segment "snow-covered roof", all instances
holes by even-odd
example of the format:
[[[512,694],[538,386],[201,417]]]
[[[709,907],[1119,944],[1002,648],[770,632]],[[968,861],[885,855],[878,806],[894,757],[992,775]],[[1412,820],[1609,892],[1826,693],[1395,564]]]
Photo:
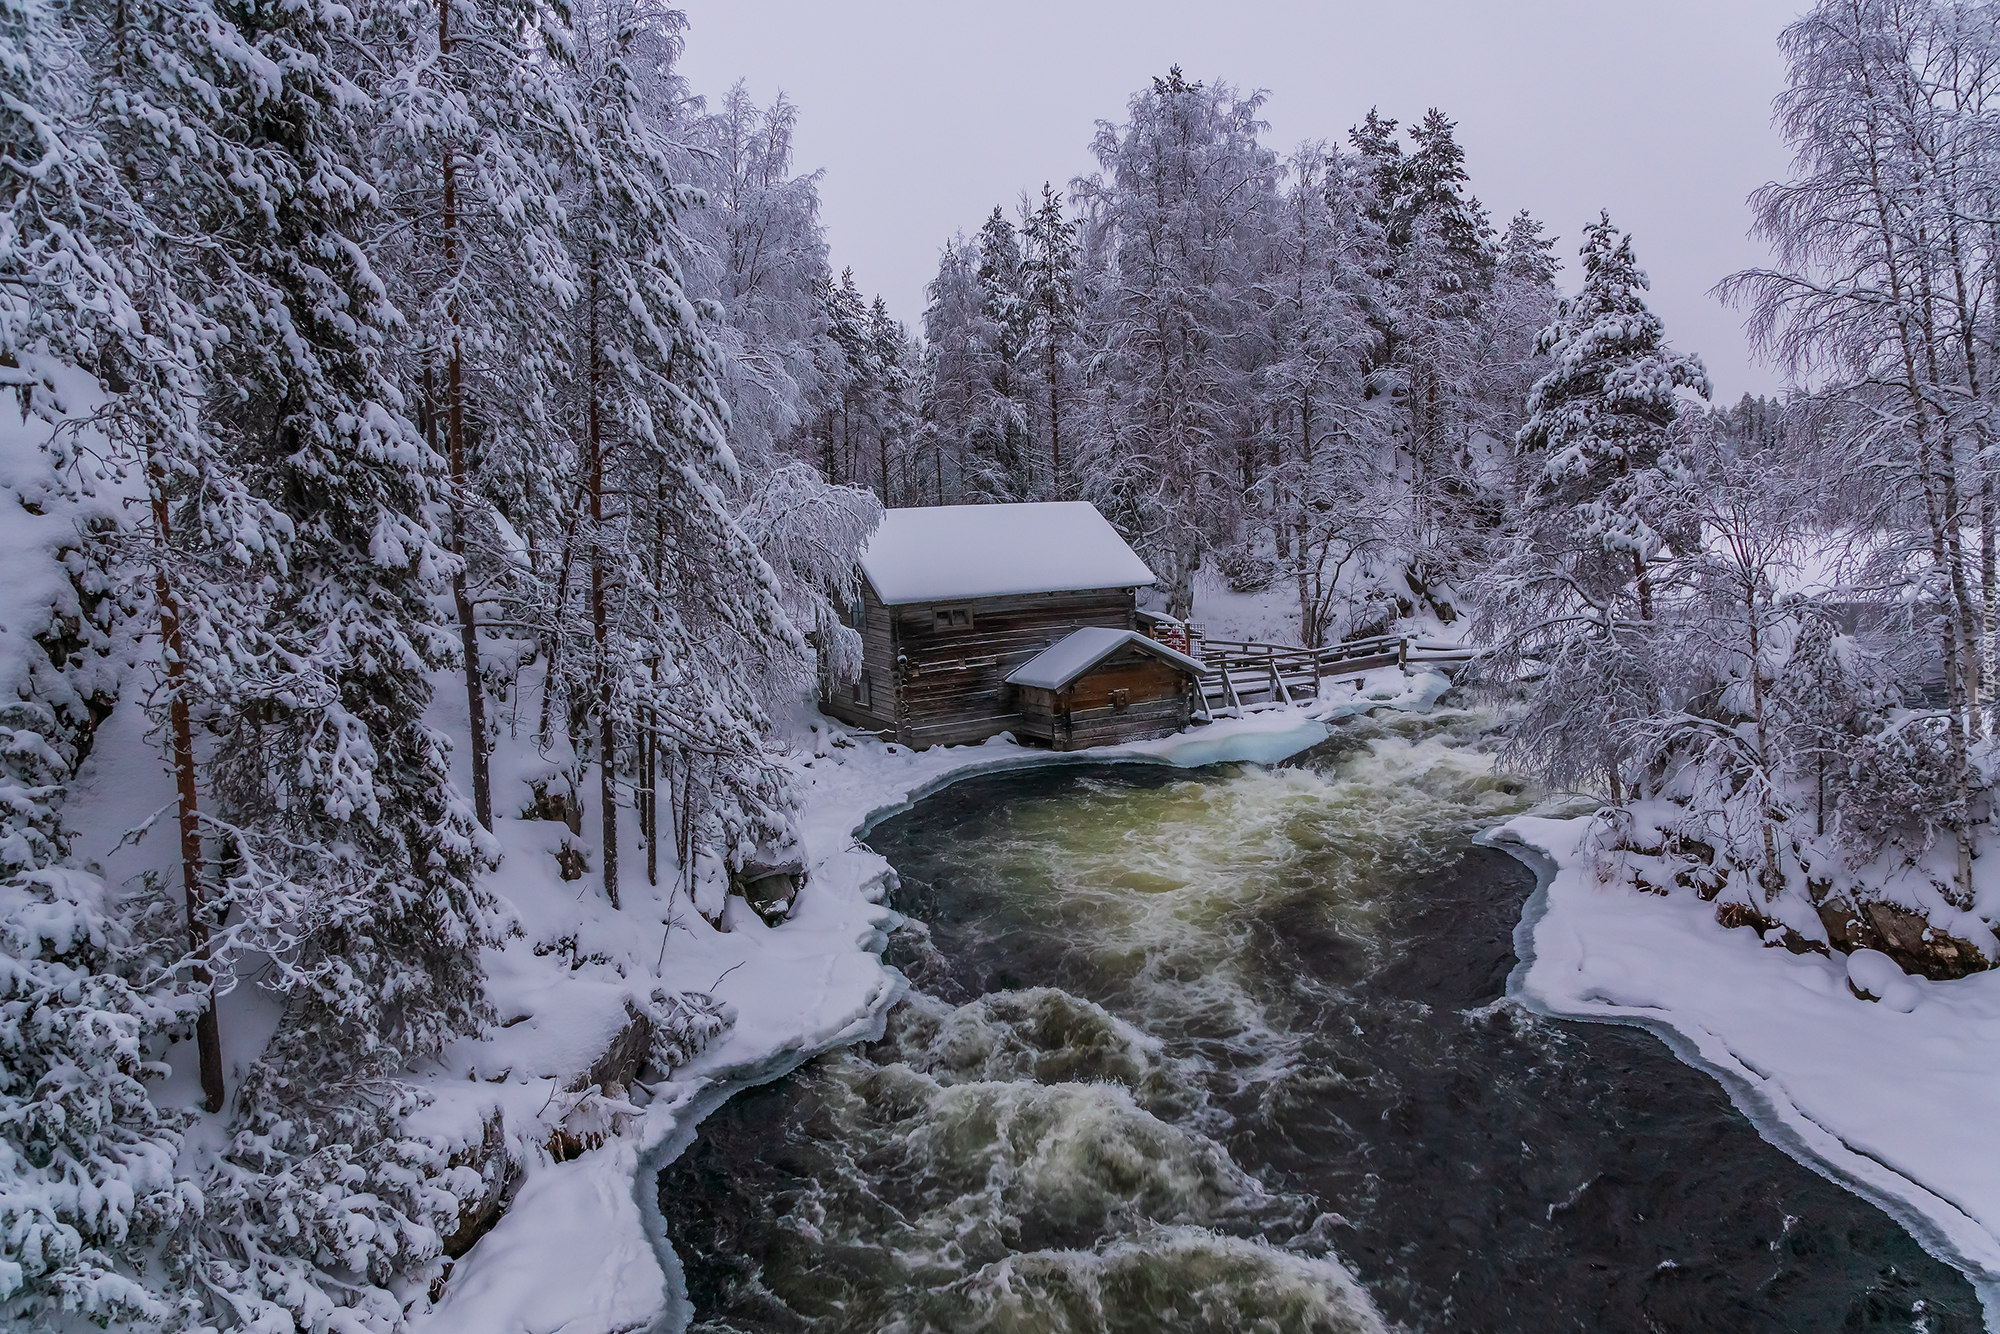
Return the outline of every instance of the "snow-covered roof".
[[[883,603],[893,605],[1036,593],[1152,585],[1156,576],[1088,501],[889,509],[861,556],[861,567]]]
[[[1085,627],[1074,631],[1006,677],[1008,684],[1060,690],[1128,643],[1197,674],[1203,670],[1201,664],[1192,658],[1135,631],[1100,627]]]

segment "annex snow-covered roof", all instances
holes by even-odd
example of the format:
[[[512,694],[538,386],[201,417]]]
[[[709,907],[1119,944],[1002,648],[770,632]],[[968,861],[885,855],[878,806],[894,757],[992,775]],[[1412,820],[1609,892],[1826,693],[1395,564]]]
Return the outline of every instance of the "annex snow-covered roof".
[[[1156,576],[1091,504],[1083,501],[889,509],[861,556],[862,569],[884,604],[896,605],[1036,593],[1152,585]]]
[[[1065,688],[1088,670],[1126,645],[1131,644],[1197,674],[1202,671],[1202,665],[1191,657],[1135,631],[1100,627],[1085,627],[1074,631],[1017,669],[1005,679],[1008,684],[1058,690]]]

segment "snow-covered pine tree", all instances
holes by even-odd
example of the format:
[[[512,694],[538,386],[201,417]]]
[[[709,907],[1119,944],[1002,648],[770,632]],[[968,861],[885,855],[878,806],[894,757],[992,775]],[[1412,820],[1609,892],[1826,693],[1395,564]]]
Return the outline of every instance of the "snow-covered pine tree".
[[[1651,661],[1655,594],[1649,564],[1666,543],[1674,493],[1685,475],[1669,445],[1683,387],[1706,398],[1709,383],[1699,358],[1669,349],[1662,322],[1644,304],[1645,276],[1637,267],[1630,241],[1603,215],[1585,231],[1583,287],[1562,302],[1540,341],[1552,364],[1530,393],[1528,418],[1515,442],[1536,464],[1511,545],[1485,576],[1480,629],[1503,664],[1540,663],[1540,680],[1527,714],[1512,740],[1511,761],[1568,788],[1601,781],[1617,802],[1631,777],[1624,728],[1632,719],[1653,717],[1663,708]]]
[[[1077,244],[1075,220],[1064,215],[1062,198],[1045,181],[1039,204],[1029,208],[1024,201],[1021,239],[1023,247],[1022,292],[1028,315],[1023,360],[1034,365],[1041,380],[1043,428],[1048,444],[1048,499],[1062,501],[1069,493],[1063,460],[1064,386],[1074,373],[1074,343],[1079,315],[1076,286]]]

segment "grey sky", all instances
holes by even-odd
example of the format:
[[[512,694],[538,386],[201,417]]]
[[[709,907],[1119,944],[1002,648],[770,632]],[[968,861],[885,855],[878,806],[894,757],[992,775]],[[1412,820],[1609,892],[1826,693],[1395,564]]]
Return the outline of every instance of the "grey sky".
[[[1526,206],[1559,237],[1567,282],[1574,282],[1576,237],[1600,206],[1631,232],[1673,342],[1705,356],[1721,400],[1781,386],[1782,373],[1752,361],[1737,316],[1706,295],[1717,278],[1765,258],[1747,238],[1747,193],[1788,166],[1768,111],[1785,73],[1774,39],[1803,0],[1547,2],[1234,0],[1230,3],[1017,0],[1005,6],[887,0],[842,4],[796,0],[683,0],[692,25],[684,68],[697,91],[715,97],[740,75],[761,102],[781,89],[801,107],[797,163],[827,169],[821,192],[836,268],[851,265],[864,291],[883,294],[896,316],[917,325],[941,241],[1048,178],[1059,186],[1095,166],[1087,149],[1097,119],[1122,121],[1128,96],[1177,61],[1190,76],[1269,90],[1267,142],[1282,152],[1309,138],[1338,139],[1374,105],[1407,123],[1435,105],[1458,121],[1474,189],[1499,222]]]

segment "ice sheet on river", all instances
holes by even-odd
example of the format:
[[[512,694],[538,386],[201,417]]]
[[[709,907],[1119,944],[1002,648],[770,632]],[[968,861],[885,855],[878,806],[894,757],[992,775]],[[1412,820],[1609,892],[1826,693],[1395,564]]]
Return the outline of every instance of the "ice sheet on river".
[[[1688,893],[1660,897],[1600,883],[1587,845],[1591,821],[1521,817],[1495,832],[1495,842],[1538,850],[1548,860],[1516,940],[1520,960],[1509,991],[1532,1008],[1552,1015],[1642,1024],[1662,1033],[1683,1058],[1719,1074],[1737,1104],[1769,1139],[1802,1161],[1873,1198],[1907,1225],[1929,1251],[1966,1271],[1981,1294],[1989,1329],[2000,1328],[2000,1105],[2000,969],[1943,984],[1910,977],[1897,1005],[1864,1002],[1849,991],[1847,961],[1765,947],[1753,931],[1719,927],[1712,905]]]

